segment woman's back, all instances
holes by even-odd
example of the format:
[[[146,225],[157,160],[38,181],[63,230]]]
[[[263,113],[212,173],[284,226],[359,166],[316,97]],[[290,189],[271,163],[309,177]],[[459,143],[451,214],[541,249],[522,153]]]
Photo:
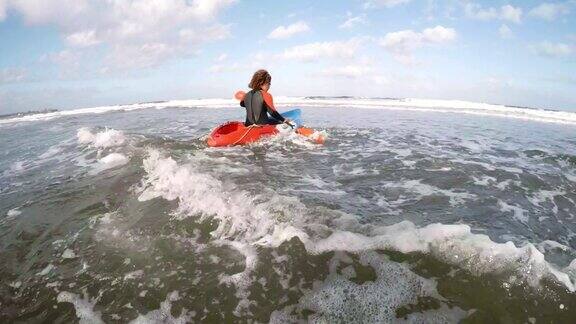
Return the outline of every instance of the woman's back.
[[[245,125],[247,126],[255,124],[259,125],[268,123],[268,119],[265,107],[264,106],[264,100],[262,94],[260,90],[253,89],[246,94],[243,101],[244,106],[247,111]]]
[[[245,126],[269,124],[278,124],[286,121],[275,109],[272,96],[268,92],[271,82],[271,75],[265,70],[259,70],[255,72],[249,85],[252,90],[245,94],[241,93],[239,95],[241,100],[240,105],[246,108],[246,117]],[[269,113],[274,119],[270,119],[267,114]]]

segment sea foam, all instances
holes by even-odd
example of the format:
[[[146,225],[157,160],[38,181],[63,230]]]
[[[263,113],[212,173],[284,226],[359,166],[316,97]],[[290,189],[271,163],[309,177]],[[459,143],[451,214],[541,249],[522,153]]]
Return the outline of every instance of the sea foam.
[[[77,133],[78,142],[81,144],[85,144],[93,146],[100,149],[104,148],[108,148],[122,145],[126,142],[126,138],[123,132],[117,130],[111,129],[107,129],[101,132],[93,133],[90,129],[86,128],[80,128]]]
[[[309,107],[328,108],[341,107],[361,109],[379,109],[445,113],[457,113],[484,116],[489,116],[528,120],[533,121],[576,125],[576,113],[567,111],[561,111],[516,107],[494,104],[480,103],[456,100],[418,99],[410,98],[398,99],[359,98],[301,97],[287,97],[277,96],[274,103],[280,108],[291,107]],[[143,109],[161,109],[178,107],[187,108],[195,107],[208,108],[217,108],[238,107],[238,101],[231,99],[218,99],[203,99],[175,100],[163,102],[144,103],[86,108],[31,115],[0,120],[0,124],[41,121],[77,115],[94,114],[99,114],[117,111],[129,111]]]
[[[99,324],[104,322],[101,318],[101,313],[94,310],[94,305],[96,304],[96,300],[85,299],[76,294],[64,291],[63,291],[58,294],[57,299],[58,303],[69,303],[73,304],[77,316],[81,324]]]
[[[170,157],[164,157],[159,151],[151,150],[144,162],[144,168],[147,173],[139,199],[144,200],[160,197],[170,200],[178,200],[179,217],[197,217],[201,220],[211,217],[219,221],[218,227],[212,234],[215,240],[229,240],[238,243],[275,247],[297,236],[304,244],[309,253],[318,254],[333,251],[345,251],[356,253],[373,250],[393,250],[405,253],[419,252],[431,255],[447,263],[460,267],[478,275],[489,273],[502,274],[513,273],[519,276],[532,286],[538,287],[542,279],[549,278],[563,285],[571,292],[576,291],[575,282],[568,269],[562,269],[546,261],[543,254],[531,243],[518,247],[513,242],[500,243],[494,242],[486,235],[473,233],[470,227],[464,224],[435,224],[419,227],[409,221],[405,221],[389,226],[361,224],[357,217],[333,210],[325,211],[323,216],[316,215],[296,198],[277,195],[265,197],[256,197],[229,184],[225,185],[211,174],[198,172],[192,158],[187,164],[181,165]]]
[[[315,312],[308,317],[308,321],[315,323],[349,322],[354,323],[384,323],[399,322],[396,312],[398,308],[406,305],[418,303],[418,298],[431,297],[440,300],[444,299],[437,292],[435,282],[416,275],[407,266],[390,261],[376,252],[369,251],[360,253],[360,263],[375,270],[376,279],[359,284],[349,280],[348,276],[355,276],[351,274],[338,274],[333,266],[329,277],[303,296],[296,307],[288,307],[284,310],[272,312],[270,323],[297,322],[297,318],[290,316],[290,311],[301,311],[306,310]],[[427,321],[414,319],[414,322],[426,322],[433,318],[439,323],[456,322],[466,317],[467,313],[459,308],[451,309],[443,304],[441,309],[426,311]],[[424,314],[415,313],[410,316],[417,317]],[[331,263],[336,266],[338,261],[333,259]]]

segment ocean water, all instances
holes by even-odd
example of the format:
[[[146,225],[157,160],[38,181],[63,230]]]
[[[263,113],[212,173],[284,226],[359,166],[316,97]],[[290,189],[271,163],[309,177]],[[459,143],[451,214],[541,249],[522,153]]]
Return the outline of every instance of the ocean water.
[[[306,124],[328,135],[325,145],[316,145],[294,134],[270,138],[244,147],[208,148],[204,142],[211,129],[225,120],[243,120],[243,110],[231,100],[206,99],[83,109],[0,120],[0,322],[162,323],[183,322],[356,322],[369,323],[398,322],[419,323],[488,322],[525,323],[572,322],[576,314],[576,113],[551,111],[454,101],[341,98],[277,98],[281,110],[300,106]]]

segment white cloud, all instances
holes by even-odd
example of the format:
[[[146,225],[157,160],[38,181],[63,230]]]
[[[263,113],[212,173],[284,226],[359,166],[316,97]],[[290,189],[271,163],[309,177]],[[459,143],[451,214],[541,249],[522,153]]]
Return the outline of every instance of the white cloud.
[[[503,24],[499,29],[499,33],[502,39],[509,39],[513,37],[514,36],[512,30],[505,24]]]
[[[489,77],[482,81],[482,79],[480,82],[491,88],[496,88],[496,89],[504,87],[509,87],[513,86],[514,82],[514,80],[512,79],[504,78],[496,76],[491,76]]]
[[[555,19],[560,16],[570,14],[570,6],[566,3],[543,3],[535,7],[529,12],[529,16],[539,18],[550,21],[556,20]]]
[[[555,75],[553,76],[544,77],[541,79],[548,82],[561,83],[559,84],[572,85],[576,85],[576,77],[575,77],[571,75]]]
[[[444,43],[452,41],[456,38],[456,31],[451,28],[446,28],[442,26],[437,26],[433,28],[427,28],[422,32],[424,41],[430,43]]]
[[[501,8],[501,19],[509,21],[516,23],[520,23],[522,17],[523,11],[522,9],[518,7],[514,7],[510,5],[506,5],[502,7]]]
[[[310,30],[309,26],[303,21],[300,21],[295,23],[288,26],[279,26],[269,33],[268,38],[271,39],[285,39],[291,37],[296,34],[305,32]]]
[[[79,0],[25,0],[13,1],[9,0],[5,2],[9,8],[20,13],[28,25],[52,25],[57,27],[68,46],[87,49],[101,44],[108,52],[105,62],[113,64],[112,69],[132,68],[153,66],[161,63],[165,60],[194,54],[200,45],[206,42],[225,38],[230,34],[229,27],[216,22],[215,18],[223,9],[233,4],[236,0],[116,0],[101,1]]]
[[[79,27],[85,20],[92,16],[91,5],[88,0],[63,0],[59,1],[53,0],[22,0],[14,1],[6,0],[7,6],[12,8],[22,14],[26,23],[33,25],[46,24],[54,24],[64,29]]]
[[[191,6],[193,10],[193,14],[200,19],[214,19],[217,14],[223,9],[236,2],[238,0],[191,0]],[[188,3],[189,1],[184,2]]]
[[[339,24],[339,28],[343,29],[347,29],[352,28],[357,25],[364,24],[366,24],[366,20],[365,15],[353,16],[349,15],[346,21],[340,25]]]
[[[0,22],[2,22],[6,17],[6,1],[4,0],[0,0]]]
[[[518,7],[514,7],[510,5],[504,5],[498,9],[493,7],[485,8],[475,3],[470,2],[465,4],[464,8],[466,16],[470,18],[481,20],[504,20],[516,23],[520,23],[522,18],[523,13],[522,9]]]
[[[114,46],[105,61],[112,66],[125,69],[138,68],[143,68],[155,66],[159,62],[167,60],[183,54],[181,48],[162,42],[147,42],[149,43],[137,44],[138,45],[125,44]]]
[[[222,62],[226,60],[228,56],[226,53],[224,53],[220,55],[214,60],[217,62]]]
[[[0,84],[16,83],[21,82],[26,80],[27,76],[27,72],[25,69],[19,68],[2,68],[4,69],[0,69]]]
[[[80,59],[80,55],[79,52],[74,51],[70,50],[64,50],[57,52],[48,54],[44,56],[43,60],[47,60],[57,64],[63,64],[61,65],[68,64],[74,62],[79,63]]]
[[[412,52],[416,49],[428,45],[448,43],[454,41],[458,35],[454,29],[441,26],[437,26],[433,28],[428,28],[419,33],[411,30],[405,30],[386,34],[384,38],[379,41],[380,45],[382,46],[393,55],[395,59],[404,64],[408,65],[414,63]]]
[[[254,53],[250,53],[246,58],[236,62],[230,61],[227,54],[223,54],[217,57],[214,64],[208,67],[207,71],[214,74],[220,73],[233,72],[237,72],[239,71],[244,72],[249,71],[253,72],[258,69],[264,68],[271,69],[274,64],[270,58],[276,57],[272,53],[259,52]]]
[[[82,31],[71,34],[66,37],[66,41],[70,46],[77,47],[88,47],[96,45],[101,42],[96,38],[96,30],[89,30],[87,31]]]
[[[465,13],[467,17],[482,20],[489,20],[496,19],[500,16],[499,15],[498,11],[494,8],[493,7],[486,9],[484,9],[479,5],[475,3],[467,3],[465,6]]]
[[[572,46],[564,43],[559,43],[544,42],[531,46],[531,48],[536,54],[547,57],[561,58],[570,56],[574,54],[576,49]]]
[[[235,72],[247,69],[248,68],[247,66],[243,66],[238,63],[234,63],[230,64],[216,64],[211,66],[208,70],[209,72],[214,73]]]
[[[181,29],[178,33],[180,43],[184,46],[193,45],[200,43],[212,41],[217,40],[222,40],[228,38],[230,35],[230,25],[217,25],[207,26],[201,29],[195,28],[187,28]]]
[[[329,68],[322,70],[321,75],[332,77],[358,78],[364,76],[372,74],[372,69],[365,65],[356,65],[350,64],[352,65],[338,66]]]
[[[59,77],[63,78],[75,76],[80,71],[83,66],[82,62],[84,58],[83,53],[79,51],[70,49],[66,49],[60,51],[47,54],[42,57],[40,61],[43,62],[50,62],[57,65],[61,68],[59,72]]]
[[[390,8],[403,4],[408,3],[412,0],[369,0],[364,3],[364,8],[367,9],[381,7],[385,7]]]
[[[279,55],[279,58],[286,59],[291,59],[306,62],[316,61],[322,58],[344,59],[353,58],[361,43],[361,41],[357,39],[352,39],[348,41],[320,42],[310,43],[296,46],[286,49],[283,53]]]
[[[319,72],[318,76],[324,77],[331,81],[337,81],[338,79],[347,80],[346,82],[354,81],[354,87],[347,83],[347,86],[353,88],[356,86],[361,86],[362,90],[359,92],[362,93],[366,90],[372,89],[379,86],[385,85],[390,83],[389,78],[379,73],[374,67],[374,62],[370,62],[365,60],[360,60],[360,61],[350,64],[342,66],[337,66],[324,69]]]

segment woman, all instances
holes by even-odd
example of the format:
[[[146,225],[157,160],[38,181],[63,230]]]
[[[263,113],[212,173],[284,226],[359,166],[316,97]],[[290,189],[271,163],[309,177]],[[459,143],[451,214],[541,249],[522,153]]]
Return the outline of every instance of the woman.
[[[248,86],[252,89],[247,93],[240,91],[236,94],[236,98],[240,100],[240,105],[246,108],[246,115],[245,126],[255,125],[276,124],[285,123],[290,124],[290,121],[278,113],[274,106],[272,95],[268,93],[271,83],[271,75],[265,70],[262,69],[255,72]],[[274,119],[269,118],[268,113],[274,118]]]

